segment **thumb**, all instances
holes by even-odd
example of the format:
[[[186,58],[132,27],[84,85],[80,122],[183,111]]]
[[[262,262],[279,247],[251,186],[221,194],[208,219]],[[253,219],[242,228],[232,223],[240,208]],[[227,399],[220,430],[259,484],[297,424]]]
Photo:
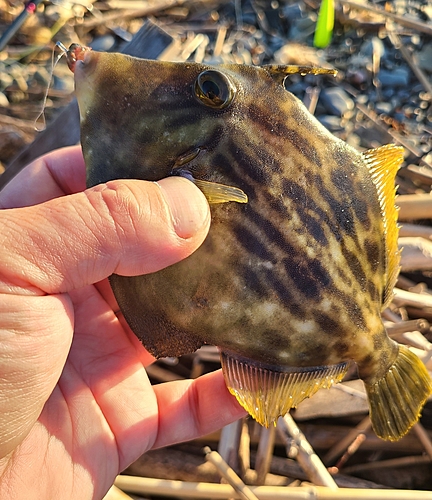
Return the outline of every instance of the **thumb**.
[[[210,222],[210,213],[206,199],[196,186],[185,178],[171,177],[157,183],[134,180],[112,181],[94,187],[83,192],[59,198],[34,206],[1,211],[0,218],[3,229],[0,235],[0,292],[25,293],[61,293],[100,281],[113,273],[124,275],[135,275],[153,272],[168,266],[188,256],[201,245],[207,234]]]

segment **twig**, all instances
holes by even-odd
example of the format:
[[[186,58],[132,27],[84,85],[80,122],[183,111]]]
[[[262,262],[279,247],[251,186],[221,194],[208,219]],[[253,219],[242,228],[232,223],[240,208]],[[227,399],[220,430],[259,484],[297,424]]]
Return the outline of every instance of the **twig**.
[[[238,453],[240,442],[242,427],[242,421],[241,419],[226,426],[222,429],[218,447],[218,451],[223,460],[231,467],[236,470],[238,470],[239,464],[239,455]]]
[[[428,434],[422,425],[418,422],[413,426],[413,430],[424,447],[426,452],[428,455],[430,460],[432,460],[432,443],[430,438]]]
[[[270,469],[271,460],[273,452],[274,447],[275,433],[276,429],[275,426],[271,426],[268,428],[261,428],[261,434],[256,457],[255,469],[257,473],[256,482],[257,485],[263,484],[264,486],[265,482],[266,476]]]
[[[432,227],[428,226],[412,224],[407,223],[403,223],[400,228],[399,233],[399,237],[422,237],[427,239],[432,240]],[[414,195],[417,196],[419,195]]]
[[[397,197],[397,204],[399,207],[399,220],[411,220],[432,218],[432,196],[429,194],[415,194],[411,195],[402,195]]]
[[[155,364],[146,367],[146,370],[149,376],[159,382],[166,382],[179,380],[183,380],[186,378],[173,372]]]
[[[117,486],[113,485],[104,497],[103,500],[132,500],[132,498],[117,487]]]
[[[288,412],[283,418],[279,418],[277,426],[279,431],[281,432],[285,440],[289,442],[291,437],[298,451],[296,458],[305,471],[312,482],[317,485],[326,486],[331,489],[337,489],[338,487],[336,483],[329,473],[320,459],[316,454],[304,435],[300,430],[295,422]]]
[[[344,454],[342,456],[337,463],[336,466],[332,467],[332,473],[338,473],[339,471],[345,464],[349,459],[352,456],[357,452],[366,439],[366,434],[360,433],[348,447]]]
[[[312,115],[316,113],[315,112],[321,90],[319,87],[308,87],[306,90],[305,97],[303,101],[308,110]]]
[[[333,386],[334,389],[340,390],[349,394],[365,400],[367,400],[367,398],[366,393],[358,390],[354,388],[348,386],[342,383]]]
[[[327,465],[330,465],[337,458],[344,453],[344,452],[357,437],[359,434],[363,434],[369,430],[371,426],[371,422],[369,416],[367,416],[353,429],[340,441],[336,443],[331,447],[323,458],[323,462]]]
[[[406,272],[420,270],[424,271],[432,269],[432,241],[421,237],[403,237],[399,239],[399,246],[403,248],[403,250],[400,263],[402,270]]]
[[[139,18],[148,16],[164,10],[184,4],[186,0],[163,0],[144,7],[111,12],[85,21],[79,24],[80,27],[91,28],[96,26],[103,25],[111,21],[118,21],[120,17],[122,19]]]
[[[383,490],[376,489],[370,490],[347,488],[334,490],[329,488],[316,486],[290,487],[253,486],[249,489],[261,500],[392,500],[431,500],[431,491]],[[201,482],[197,483],[163,480],[130,476],[118,476],[115,483],[118,487],[131,493],[181,498],[209,498],[214,499],[241,498],[240,494],[235,491],[230,485],[207,483]],[[428,463],[424,460],[416,463]],[[375,463],[369,464],[372,468]]]
[[[392,323],[390,324],[386,322],[385,324],[387,332],[390,336],[397,335],[401,333],[416,331],[423,333],[427,333],[430,328],[429,322],[424,319],[414,319],[416,320],[401,321],[397,323]]]
[[[222,458],[218,452],[212,451],[209,447],[205,447],[204,449],[206,460],[213,464],[221,475],[232,487],[238,494],[242,499],[247,500],[259,500],[256,496],[248,486],[246,486],[240,478],[228,464]]]
[[[239,468],[240,472],[243,477],[249,472],[251,467],[250,458],[250,437],[249,432],[248,425],[245,419],[243,419],[242,424],[242,428],[239,447]]]
[[[402,290],[398,288],[394,288],[394,294],[393,301],[396,305],[401,306],[408,305],[421,308],[426,307],[432,307],[432,296],[428,294],[420,294]]]
[[[422,84],[426,91],[432,94],[432,86],[429,80],[419,66],[415,62],[412,55],[406,48],[403,44],[399,36],[393,32],[389,32],[389,39],[396,49],[398,49],[406,61],[409,65],[421,84]]]
[[[412,153],[419,158],[421,158],[423,154],[420,150],[414,147],[402,136],[390,128],[382,124],[378,119],[377,115],[374,111],[369,109],[364,105],[360,103],[355,103],[356,107],[376,125],[378,129],[389,134],[394,140],[396,142],[402,145]],[[432,166],[422,158],[422,162],[427,165]],[[400,196],[397,200],[399,201]]]
[[[398,172],[398,176],[414,181],[424,184],[430,189],[432,182],[432,170],[424,166],[419,166],[412,164],[405,167]]]
[[[380,461],[375,461],[372,463],[366,463],[354,465],[346,468],[344,472],[348,474],[363,472],[369,470],[384,469],[396,467],[405,467],[413,465],[427,464],[431,462],[430,456],[411,456],[409,457],[403,457],[399,458]],[[429,492],[430,498],[432,498],[432,493]],[[411,490],[409,498],[411,499]]]
[[[274,456],[271,463],[271,473],[291,478],[302,481],[307,481],[308,478],[301,466],[295,460]],[[339,472],[332,476],[340,488],[347,488],[386,489],[389,487],[370,481],[350,476]],[[252,453],[252,459],[254,456]],[[294,483],[293,486],[297,486]]]
[[[400,343],[409,345],[427,351],[432,351],[432,345],[424,336],[424,335],[417,331],[412,331],[408,332],[403,332],[391,335],[389,336]]]
[[[218,28],[216,41],[214,46],[213,53],[214,57],[218,57],[221,56],[226,36],[227,32],[227,26],[222,25]]]
[[[368,11],[377,14],[381,15],[387,19],[391,19],[397,23],[403,26],[409,27],[427,34],[432,36],[432,27],[428,24],[420,22],[413,18],[405,15],[403,16],[388,12],[380,8],[375,7],[370,4],[362,4],[348,0],[338,0],[340,4],[348,6],[355,9]]]

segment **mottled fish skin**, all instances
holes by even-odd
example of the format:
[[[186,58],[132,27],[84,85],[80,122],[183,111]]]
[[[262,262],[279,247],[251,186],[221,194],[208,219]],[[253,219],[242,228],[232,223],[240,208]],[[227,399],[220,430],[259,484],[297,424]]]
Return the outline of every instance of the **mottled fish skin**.
[[[318,366],[353,359],[367,372],[376,373],[376,363],[388,366],[395,356],[393,345],[384,332],[380,316],[385,277],[385,251],[381,213],[375,187],[361,155],[348,145],[334,137],[309,114],[299,100],[277,83],[263,68],[222,64],[217,69],[229,77],[237,92],[228,109],[216,110],[203,105],[196,97],[193,88],[196,77],[210,66],[142,61],[138,66],[133,58],[112,54],[99,60],[91,76],[95,93],[86,95],[92,104],[82,122],[82,141],[89,171],[89,186],[117,178],[137,178],[157,180],[170,174],[178,157],[197,148],[203,150],[185,167],[197,178],[240,187],[249,197],[248,205],[230,204],[212,207],[212,229],[203,246],[191,257],[156,274],[134,278],[112,277],[113,288],[135,288],[136,294],[128,293],[127,303],[118,298],[127,318],[129,309],[134,328],[155,356],[178,355],[207,342],[270,364],[294,366]],[[110,90],[101,97],[96,90],[102,85]],[[153,331],[165,331],[162,338],[155,341]],[[112,117],[110,121],[99,119],[108,110]],[[131,294],[137,300],[130,304]]]
[[[119,178],[157,180],[175,174],[236,187],[247,193],[248,204],[230,203],[212,205],[212,222],[209,234],[202,246],[188,258],[157,273],[135,277],[112,276],[110,280],[118,302],[130,326],[154,356],[176,356],[193,351],[204,343],[214,344],[230,356],[279,371],[329,366],[354,359],[367,386],[375,430],[384,439],[398,439],[413,425],[432,387],[428,374],[417,358],[388,338],[380,316],[395,270],[389,270],[389,250],[386,246],[387,225],[377,179],[373,180],[368,158],[329,133],[281,83],[283,77],[271,68],[236,65],[209,66],[192,63],[172,63],[141,60],[117,54],[86,53],[75,65],[76,90],[81,114],[81,139],[88,172],[88,186]],[[222,107],[211,107],[196,95],[196,80],[203,71],[211,71],[218,84],[231,90],[233,100]],[[399,375],[410,378],[411,362],[416,365],[405,391],[399,389]],[[394,393],[401,411],[392,419]],[[418,386],[418,392],[410,399],[408,416],[403,408]]]

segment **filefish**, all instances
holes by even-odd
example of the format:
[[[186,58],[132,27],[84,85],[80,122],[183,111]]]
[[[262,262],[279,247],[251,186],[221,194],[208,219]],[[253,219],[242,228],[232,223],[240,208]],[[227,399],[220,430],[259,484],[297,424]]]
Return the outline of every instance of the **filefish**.
[[[124,316],[147,350],[157,358],[187,354],[206,344],[218,345],[227,388],[260,424],[268,426],[319,389],[341,381],[353,360],[365,385],[373,428],[378,436],[391,441],[401,438],[419,418],[421,409],[432,390],[432,383],[424,364],[408,348],[389,339],[381,318],[381,311],[388,306],[399,270],[397,211],[395,207],[395,175],[403,160],[403,148],[388,145],[361,153],[329,133],[283,85],[289,73],[319,73],[327,70],[286,66],[211,65],[145,60],[114,53],[98,53],[74,44],[66,54],[74,76],[81,123],[81,141],[87,169],[87,186],[123,178],[156,181],[171,175],[184,176],[201,188],[210,203],[212,218],[210,233],[200,248],[187,259],[153,274],[131,277],[112,275],[109,280]]]

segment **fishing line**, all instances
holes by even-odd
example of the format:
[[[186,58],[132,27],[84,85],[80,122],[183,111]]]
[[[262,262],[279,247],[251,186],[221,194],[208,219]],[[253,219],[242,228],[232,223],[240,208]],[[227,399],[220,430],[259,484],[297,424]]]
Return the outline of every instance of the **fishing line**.
[[[55,45],[52,52],[50,77],[45,93],[43,100],[42,106],[42,110],[36,118],[34,122],[34,127],[37,132],[43,132],[46,128],[46,123],[45,114],[46,104],[50,87],[53,79],[53,73],[56,66],[61,58],[66,54],[67,54],[68,50],[62,43],[63,42],[58,41]],[[55,52],[57,46],[62,52],[55,57]],[[42,123],[41,127],[38,127],[37,121],[42,117]]]

